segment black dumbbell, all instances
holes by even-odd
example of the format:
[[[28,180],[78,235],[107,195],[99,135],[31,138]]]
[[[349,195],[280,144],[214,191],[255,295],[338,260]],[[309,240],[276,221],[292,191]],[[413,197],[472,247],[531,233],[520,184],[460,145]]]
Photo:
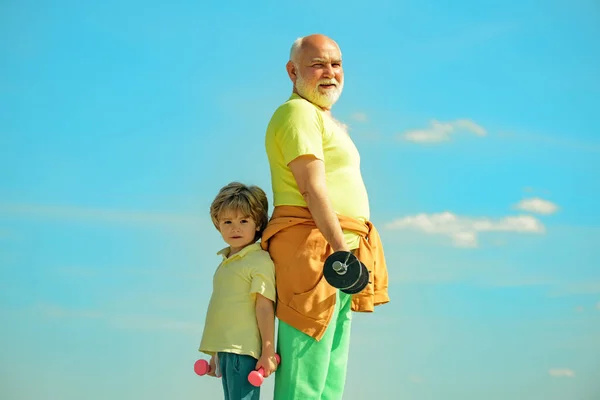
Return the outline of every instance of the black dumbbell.
[[[325,260],[323,273],[326,280],[330,285],[348,294],[353,294],[358,293],[364,289],[369,282],[369,272],[364,264],[358,260],[356,256],[350,252],[343,251],[339,251],[333,253]]]

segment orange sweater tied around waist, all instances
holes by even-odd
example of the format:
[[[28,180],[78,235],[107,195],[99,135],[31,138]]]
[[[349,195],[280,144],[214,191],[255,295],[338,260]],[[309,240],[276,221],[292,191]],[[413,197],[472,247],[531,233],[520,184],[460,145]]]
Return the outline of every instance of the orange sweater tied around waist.
[[[333,314],[336,300],[336,289],[327,282],[323,275],[323,266],[326,258],[334,252],[317,227],[308,208],[296,206],[277,206],[262,236],[261,247],[270,253],[275,266],[277,294],[276,313],[278,319],[309,335],[317,340],[321,339]],[[351,311],[362,312],[374,312],[374,307],[389,302],[388,287],[388,276],[382,243],[377,230],[371,222],[364,223],[356,219],[338,215],[342,229],[354,232],[360,235],[360,243],[354,253],[370,272],[369,283],[363,291],[352,295]]]

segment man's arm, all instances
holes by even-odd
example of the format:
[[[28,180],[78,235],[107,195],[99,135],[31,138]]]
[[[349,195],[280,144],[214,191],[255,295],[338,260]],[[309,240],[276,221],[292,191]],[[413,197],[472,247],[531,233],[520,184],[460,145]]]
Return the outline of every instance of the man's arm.
[[[301,194],[305,200],[318,228],[321,232],[334,251],[350,251],[345,241],[343,231],[331,204],[326,187],[325,170],[323,161],[311,155],[305,155],[297,158],[290,162],[289,166],[294,176]]]

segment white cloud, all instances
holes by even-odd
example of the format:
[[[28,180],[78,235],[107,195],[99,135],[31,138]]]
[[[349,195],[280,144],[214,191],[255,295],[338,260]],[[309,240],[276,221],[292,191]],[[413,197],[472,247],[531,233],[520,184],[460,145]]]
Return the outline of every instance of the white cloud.
[[[580,313],[584,311],[584,307],[582,306],[576,306],[575,309],[576,312]]]
[[[557,205],[549,201],[540,198],[536,197],[534,198],[524,199],[519,202],[514,208],[524,211],[540,214],[551,214],[555,213],[558,209]]]
[[[596,305],[596,309],[600,310],[600,303],[599,301]]]
[[[366,122],[368,119],[367,115],[365,113],[361,112],[357,112],[353,114],[352,114],[351,118],[357,121],[362,122]]]
[[[481,232],[500,232],[533,233],[539,234],[545,232],[544,226],[535,217],[523,215],[517,216],[510,216],[494,220],[487,217],[474,218],[458,216],[449,212],[444,212],[435,214],[420,214],[397,219],[385,225],[386,229],[397,230],[413,229],[429,234],[444,235],[450,237],[456,247],[477,247],[478,243],[478,239],[477,234]]]
[[[409,380],[414,383],[419,384],[424,383],[424,379],[422,377],[415,375],[411,375],[410,377],[409,375]]]
[[[483,127],[470,120],[463,119],[447,122],[432,121],[429,128],[406,131],[401,137],[408,141],[419,143],[437,143],[450,140],[451,134],[462,131],[470,132],[478,136],[485,136],[487,133]]]
[[[549,375],[553,376],[554,377],[567,377],[571,378],[575,376],[575,372],[574,371],[570,369],[563,368],[561,369],[551,369],[548,371]]]
[[[478,245],[476,233],[475,232],[463,231],[464,232],[459,232],[452,234],[453,243],[457,247],[467,247],[474,248]]]

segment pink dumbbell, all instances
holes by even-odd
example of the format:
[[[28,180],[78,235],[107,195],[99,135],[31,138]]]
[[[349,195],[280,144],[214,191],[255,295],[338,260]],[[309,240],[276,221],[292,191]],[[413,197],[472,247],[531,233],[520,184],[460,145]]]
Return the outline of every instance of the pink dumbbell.
[[[254,386],[258,387],[259,386],[263,383],[264,379],[264,370],[261,366],[259,369],[251,372],[250,373],[248,377],[248,381]],[[280,356],[276,353],[275,356],[278,365],[281,361]]]
[[[205,375],[211,371],[209,362],[203,359],[200,359],[195,362],[194,366],[194,370],[197,375],[201,376]],[[219,376],[221,375],[216,375]]]

